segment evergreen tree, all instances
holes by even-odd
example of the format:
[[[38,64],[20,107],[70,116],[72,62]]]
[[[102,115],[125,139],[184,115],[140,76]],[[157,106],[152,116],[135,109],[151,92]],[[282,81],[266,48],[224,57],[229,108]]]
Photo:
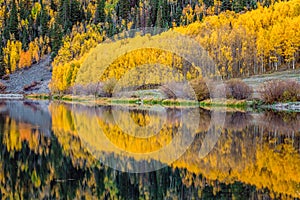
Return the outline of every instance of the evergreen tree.
[[[10,33],[8,23],[9,25],[8,14],[9,11],[7,6],[5,10],[4,9],[4,13],[3,18],[8,20],[5,20],[5,24],[4,24],[5,26],[3,28],[3,34],[2,38],[4,38],[3,44],[6,44],[6,41],[10,39]]]
[[[30,7],[28,3],[28,1],[20,1],[20,4],[19,5],[21,9],[20,10],[20,17],[21,21],[22,19],[24,20],[28,18],[30,14]]]
[[[169,4],[167,0],[163,0],[163,10],[164,14],[165,28],[169,28],[171,24],[171,20],[170,11],[171,11],[170,2]]]
[[[45,11],[44,5],[42,5],[42,9],[40,15],[40,33],[41,31],[40,35],[44,36],[48,34],[48,30],[49,14],[48,16],[46,9]]]
[[[58,20],[59,24],[61,24],[64,29],[64,33],[66,34],[66,33],[70,32],[70,31],[72,27],[72,22],[70,20],[70,1],[68,0],[61,0],[59,11],[59,16]]]
[[[62,43],[62,30],[60,26],[56,21],[51,29],[50,35],[50,39],[51,45],[52,53],[51,57],[54,58],[56,55]]]
[[[168,26],[168,21],[169,17],[168,8],[167,4],[165,0],[159,0],[158,7],[156,23],[156,26],[160,28],[167,28]]]
[[[1,78],[4,74],[5,76],[5,70],[4,61],[3,58],[4,60],[3,53],[3,49],[2,51],[3,45],[2,47],[2,42],[0,42],[0,76]]]
[[[135,13],[134,17],[135,16],[133,20],[133,26],[135,27],[132,27],[137,29],[141,27],[140,15],[140,11],[139,7],[135,7],[135,11],[134,15]]]
[[[246,8],[246,5],[245,0],[234,0],[232,1],[232,5],[233,11],[235,11],[237,13],[242,11],[242,9],[243,11],[245,6]]]
[[[230,12],[232,8],[232,4],[230,0],[222,0],[221,8],[221,12],[222,11],[230,10]]]
[[[161,5],[159,5],[157,15],[156,23],[156,27],[162,28],[164,25],[164,23],[163,10]]]
[[[150,0],[150,8],[149,19],[147,24],[149,25],[147,26],[154,26],[156,23],[157,18],[158,6],[158,1],[156,0]]]
[[[38,33],[37,33],[35,28],[33,27],[35,26],[34,23],[33,19],[30,17],[28,19],[28,32],[30,40],[32,40],[36,37]]]
[[[57,6],[54,1],[55,0],[50,0],[50,6],[51,10],[56,11],[57,11]]]
[[[116,27],[114,23],[112,18],[112,14],[110,13],[108,13],[107,17],[107,21],[106,19],[108,25],[107,29],[107,33],[108,37],[112,37],[113,35],[117,33]]]
[[[90,23],[92,21],[92,17],[93,17],[90,9],[87,9],[86,16],[87,23],[88,21]]]
[[[119,18],[122,18],[120,19],[125,20],[126,23],[126,25],[129,19],[130,9],[130,1],[128,0],[119,0],[118,10],[118,14]]]
[[[14,36],[14,37],[17,41],[19,39],[18,24],[18,14],[15,0],[12,0],[11,5],[12,9],[11,7],[8,26],[9,33]]]
[[[95,20],[94,20],[96,24],[101,23],[99,22],[104,23],[105,21],[105,0],[97,0],[97,4],[96,13]]]
[[[214,4],[214,0],[205,0],[203,1],[207,8],[208,7],[212,7]]]
[[[70,21],[72,25],[76,24],[77,22],[81,22],[84,18],[83,14],[82,16],[83,11],[82,13],[82,8],[79,1],[75,0],[71,0],[70,5],[70,12],[66,12],[70,15],[68,15]]]
[[[27,49],[29,41],[28,29],[27,31],[26,27],[23,27],[22,32],[22,37],[21,35],[22,41],[21,39],[22,43],[22,47],[23,49]]]
[[[177,4],[176,9],[175,15],[174,18],[177,25],[178,27],[180,24],[182,13],[182,9],[180,4]]]
[[[257,7],[257,2],[254,0],[250,0],[249,5],[250,9],[256,9]]]

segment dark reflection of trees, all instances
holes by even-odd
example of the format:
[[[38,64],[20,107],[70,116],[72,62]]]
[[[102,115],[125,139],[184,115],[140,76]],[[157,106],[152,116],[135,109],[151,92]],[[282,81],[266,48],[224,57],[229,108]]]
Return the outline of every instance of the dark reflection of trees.
[[[224,124],[224,128],[232,130],[242,130],[248,127],[253,126],[255,130],[253,132],[265,133],[266,131],[269,133],[275,133],[283,135],[286,135],[294,133],[299,132],[300,128],[300,113],[295,112],[273,111],[266,111],[261,113],[241,112],[230,112],[226,113],[225,123]]]
[[[300,113],[294,112],[274,111],[267,111],[259,118],[258,123],[258,124],[266,128],[267,130],[272,131],[277,131],[282,133],[295,132],[300,130]]]
[[[199,130],[198,130],[199,132],[203,131],[207,131],[209,129],[211,122],[211,111],[204,109],[200,108],[199,111],[200,116],[199,123]]]
[[[300,113],[295,112],[273,111],[267,111],[254,117],[254,121],[257,127],[256,131],[260,134],[264,141],[270,141],[270,147],[275,148],[281,144],[287,143],[287,141],[293,145],[297,151],[300,151]]]
[[[3,197],[10,197],[14,199],[19,198],[17,197],[28,199],[53,198],[57,197],[65,199],[71,199],[75,198],[76,188],[79,187],[84,176],[83,172],[84,170],[76,168],[72,165],[71,158],[63,155],[62,148],[55,137],[47,138],[41,133],[39,136],[39,152],[36,152],[30,148],[28,142],[24,141],[22,143],[22,147],[19,151],[13,150],[8,152],[6,145],[3,144],[4,138],[3,129],[4,119],[2,115],[0,118],[0,137],[1,145],[0,143],[1,154],[0,158],[1,174],[4,178],[1,182],[1,192]],[[68,180],[74,180],[71,184]]]
[[[26,141],[22,142],[22,147],[20,151],[8,151],[4,143],[4,134],[0,134],[0,145],[1,153],[0,157],[1,175],[1,189],[0,198],[10,197],[14,199],[18,198],[31,199],[73,199],[84,198],[111,199],[115,198],[122,199],[160,199],[167,198],[172,199],[178,197],[182,199],[189,199],[193,198],[197,199],[201,196],[208,199],[213,198],[231,198],[238,195],[242,189],[245,196],[249,196],[255,192],[254,187],[240,183],[236,183],[229,185],[207,180],[200,175],[194,175],[186,170],[182,169],[167,167],[154,172],[141,174],[132,174],[119,172],[107,167],[98,165],[90,166],[84,165],[80,167],[74,165],[72,161],[72,154],[67,156],[62,147],[55,136],[51,136],[50,141],[41,133],[39,147],[45,151],[39,152],[34,152],[28,145]],[[2,114],[0,117],[0,132],[3,133],[3,126],[6,122]],[[69,139],[76,139],[74,136]]]
[[[62,113],[65,127],[57,127],[55,134],[48,135],[43,133],[43,129],[36,131],[32,129],[32,135],[37,134],[36,138],[26,138],[21,140],[21,148],[8,150],[7,135],[20,134],[17,130],[8,133],[7,130],[17,129],[12,125],[16,120],[8,117],[8,113],[1,113],[0,118],[0,199],[8,197],[15,199],[21,197],[27,199],[77,199],[82,198],[111,199],[115,198],[122,199],[201,199],[212,199],[216,198],[231,199],[270,199],[269,189],[257,189],[255,185],[261,185],[264,181],[259,174],[267,173],[266,182],[271,182],[270,191],[279,185],[276,179],[281,178],[275,176],[281,169],[272,168],[273,163],[268,163],[264,167],[264,162],[268,162],[268,157],[280,160],[283,157],[296,159],[293,146],[286,140],[282,139],[280,149],[269,145],[276,135],[268,134],[267,127],[273,133],[275,128],[284,127],[284,121],[290,129],[279,129],[283,132],[293,130],[296,136],[299,119],[299,114],[284,115],[275,113],[262,113],[258,114],[246,113],[230,113],[226,115],[225,127],[214,149],[205,159],[199,160],[197,154],[209,125],[211,117],[209,111],[200,110],[199,134],[197,134],[193,144],[185,155],[173,165],[151,173],[136,174],[122,173],[101,165],[97,160],[90,160],[91,155],[83,148],[80,138],[72,131],[72,112],[82,112],[93,115],[96,113],[99,118],[107,123],[113,122],[111,115],[111,107],[89,108],[82,106],[73,106],[62,106]],[[180,119],[180,109],[169,109],[167,118],[169,123]],[[284,183],[292,186],[300,184],[294,181],[286,181],[282,175]],[[17,121],[18,128],[24,125],[31,127],[29,123]],[[256,159],[258,154],[265,159],[259,165]],[[283,152],[287,149],[291,149],[292,153]],[[141,116],[148,113],[144,111],[140,111]],[[297,166],[298,161],[296,160],[292,166]],[[285,172],[287,176],[294,172]],[[0,105],[1,110],[6,105]],[[299,139],[295,139],[294,146]],[[250,171],[245,170],[250,166]],[[32,147],[32,143],[38,145]]]
[[[225,124],[224,123],[224,128],[234,130],[241,130],[248,126],[252,123],[252,120],[253,118],[249,112],[229,112],[231,113],[226,113]]]

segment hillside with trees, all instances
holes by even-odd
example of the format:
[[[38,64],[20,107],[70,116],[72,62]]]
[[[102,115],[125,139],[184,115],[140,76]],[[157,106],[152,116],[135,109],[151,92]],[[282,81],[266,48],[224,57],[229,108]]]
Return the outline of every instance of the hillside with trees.
[[[269,72],[288,69],[298,68],[300,40],[299,31],[300,0],[294,0],[285,2],[246,0],[203,0],[198,1],[192,0],[169,1],[165,0],[148,0],[144,1],[136,0],[93,0],[89,1],[83,0],[46,0],[42,1],[12,0],[2,0],[0,10],[0,34],[2,39],[0,43],[0,76],[7,75],[20,69],[29,67],[35,63],[39,63],[45,56],[50,54],[52,59],[53,77],[50,85],[52,92],[66,92],[74,83],[74,78],[91,49],[104,41],[109,41],[112,36],[134,29],[138,29],[142,31],[147,27],[155,27],[173,30],[195,38],[210,54],[217,66],[216,72],[224,78],[242,77]],[[126,55],[117,62],[134,57]],[[144,53],[136,51],[139,55]]]

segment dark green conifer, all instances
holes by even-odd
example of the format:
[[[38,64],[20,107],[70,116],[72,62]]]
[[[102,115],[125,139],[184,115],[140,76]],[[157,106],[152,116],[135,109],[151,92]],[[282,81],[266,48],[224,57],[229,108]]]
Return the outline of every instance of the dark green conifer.
[[[15,0],[12,0],[11,4],[11,8],[8,22],[8,29],[10,34],[13,35],[16,40],[20,39],[19,38],[18,23],[18,14]]]

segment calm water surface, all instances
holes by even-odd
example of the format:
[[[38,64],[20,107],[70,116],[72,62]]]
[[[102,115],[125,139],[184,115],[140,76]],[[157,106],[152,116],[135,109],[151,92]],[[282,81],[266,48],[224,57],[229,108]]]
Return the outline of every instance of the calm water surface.
[[[0,159],[0,199],[114,199],[292,199],[300,197],[300,113],[263,111],[259,112],[249,112],[233,110],[221,111],[225,117],[225,123],[220,127],[216,124],[214,128],[220,130],[219,136],[207,141],[206,136],[209,132],[212,115],[212,110],[198,109],[200,119],[195,133],[184,137],[193,137],[193,141],[184,154],[173,162],[169,162],[169,155],[177,150],[170,148],[168,153],[150,156],[145,162],[138,154],[156,152],[170,143],[180,129],[188,129],[195,121],[185,124],[181,123],[180,118],[183,113],[194,113],[193,108],[166,108],[163,114],[140,106],[129,108],[105,106],[95,108],[89,106],[43,101],[1,101],[0,106],[0,146],[1,150]],[[128,173],[113,169],[109,166],[120,169],[132,169],[136,167],[133,163],[141,163],[145,166],[165,166],[155,171],[144,173]],[[158,129],[159,131],[147,138],[140,135],[130,135],[125,132],[138,133],[139,127],[150,127],[147,131]],[[211,146],[210,151],[202,157],[199,153],[201,146]],[[125,150],[131,154],[121,154],[116,149]],[[115,149],[108,145],[107,140],[117,148]],[[133,121],[135,125],[129,124]]]

